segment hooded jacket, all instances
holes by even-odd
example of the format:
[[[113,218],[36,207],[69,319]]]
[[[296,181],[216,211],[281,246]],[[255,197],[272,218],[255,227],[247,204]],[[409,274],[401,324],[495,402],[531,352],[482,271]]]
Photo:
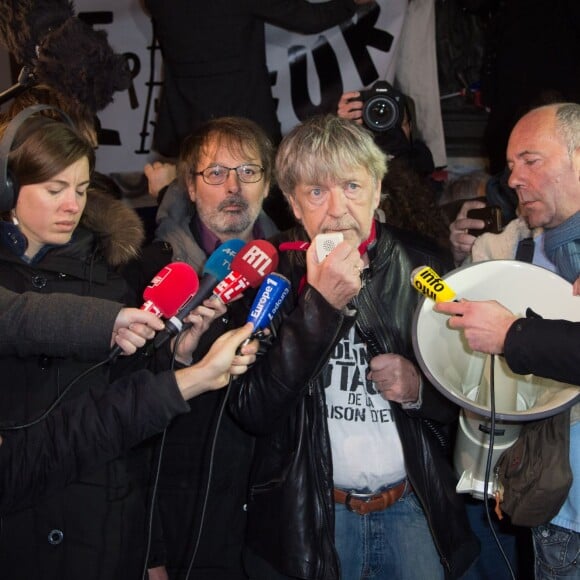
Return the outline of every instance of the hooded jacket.
[[[401,243],[388,226],[378,225],[376,245],[369,247],[370,267],[364,271],[363,287],[352,304],[352,312],[336,311],[308,284],[300,295],[296,292],[305,273],[305,257],[301,252],[281,252],[278,271],[290,279],[293,291],[282,307],[282,322],[272,329],[271,347],[249,371],[233,384],[230,400],[231,411],[243,427],[256,435],[248,511],[247,545],[281,573],[297,578],[335,580],[340,578],[339,562],[334,546],[334,518],[332,457],[326,415],[322,372],[336,344],[353,325],[382,352],[393,352],[414,360],[411,343],[412,315],[419,296],[409,282],[414,267],[427,263],[439,271],[444,271],[439,259],[428,249]],[[402,444],[407,475],[423,508],[448,578],[458,578],[478,555],[478,543],[469,527],[462,500],[455,492],[456,479],[447,453],[434,429],[435,422],[446,425],[456,418],[457,408],[441,396],[423,377],[422,404],[418,410],[405,409],[397,403],[390,403]],[[306,239],[305,233],[299,229],[284,233],[277,241]]]
[[[131,579],[140,577],[144,557],[142,553],[144,524],[139,519],[144,501],[140,486],[132,472],[133,465],[140,462],[132,455],[127,455],[82,476],[59,492],[35,498],[33,507],[3,517],[0,541],[0,569],[5,578],[70,579]],[[0,245],[0,284],[18,294],[28,291],[43,293],[63,292],[127,302],[129,296],[128,287],[115,269],[136,254],[143,238],[143,231],[139,218],[128,206],[106,194],[90,191],[81,221],[68,244],[43,248],[29,265],[8,247]],[[109,366],[98,367],[86,376],[81,374],[103,359],[89,361],[45,355],[5,356],[0,359],[0,371],[5,378],[0,386],[0,415],[2,422],[22,423],[36,419],[66,390],[65,400],[73,401],[77,395],[96,385],[106,386],[109,382]]]

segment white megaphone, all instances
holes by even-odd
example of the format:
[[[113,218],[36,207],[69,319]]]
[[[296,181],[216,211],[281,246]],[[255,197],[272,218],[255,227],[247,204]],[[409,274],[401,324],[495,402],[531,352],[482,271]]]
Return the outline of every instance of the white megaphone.
[[[433,301],[424,297],[418,305],[413,319],[413,346],[419,365],[430,381],[441,393],[462,408],[454,453],[454,464],[459,480],[457,487],[458,493],[468,493],[482,500],[485,492],[485,473],[491,433],[490,366],[491,356],[471,351],[461,332],[449,328],[447,324],[448,316],[433,311]],[[524,316],[528,307],[544,318],[580,321],[580,296],[573,296],[571,283],[548,270],[531,264],[512,260],[492,260],[459,268],[442,277],[446,285],[454,291],[457,298],[473,300],[496,300],[517,315]],[[494,356],[495,424],[491,465],[492,471],[500,455],[517,440],[522,422],[549,417],[580,401],[580,387],[530,375],[518,375],[510,371],[502,356]]]

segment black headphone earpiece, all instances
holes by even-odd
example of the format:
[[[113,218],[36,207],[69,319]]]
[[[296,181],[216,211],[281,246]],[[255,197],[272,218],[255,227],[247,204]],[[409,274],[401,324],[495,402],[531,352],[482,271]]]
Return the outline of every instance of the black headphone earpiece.
[[[15,207],[19,190],[19,185],[8,169],[8,158],[13,146],[16,135],[21,126],[27,119],[43,110],[51,110],[58,113],[62,121],[74,128],[76,127],[68,115],[58,108],[48,105],[39,104],[28,107],[19,112],[8,124],[0,142],[0,213],[10,211]]]

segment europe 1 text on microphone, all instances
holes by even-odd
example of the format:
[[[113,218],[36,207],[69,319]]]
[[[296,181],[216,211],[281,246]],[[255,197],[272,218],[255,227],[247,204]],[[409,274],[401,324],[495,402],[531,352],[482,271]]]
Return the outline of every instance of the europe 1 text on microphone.
[[[288,279],[279,273],[272,273],[267,276],[262,283],[255,297],[247,318],[247,322],[251,322],[254,326],[253,337],[257,337],[261,335],[273,319],[285,299],[288,295],[290,290],[290,283]]]

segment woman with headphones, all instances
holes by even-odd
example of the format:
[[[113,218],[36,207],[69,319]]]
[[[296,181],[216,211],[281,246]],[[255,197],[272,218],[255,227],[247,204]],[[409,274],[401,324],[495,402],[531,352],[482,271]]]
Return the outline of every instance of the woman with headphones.
[[[0,130],[0,209],[0,285],[13,292],[66,293],[108,299],[123,303],[132,302],[127,285],[116,269],[137,253],[143,238],[139,217],[125,204],[90,187],[95,160],[93,147],[72,125],[63,112],[58,120],[45,116],[45,108],[54,115],[54,108],[41,105],[24,110]],[[146,513],[144,492],[132,469],[141,464],[137,453],[133,452],[83,476],[60,492],[37,499],[32,508],[2,517],[0,532],[0,576],[7,578],[93,579],[138,578],[142,564],[145,524],[139,516]],[[100,361],[81,361],[72,356],[62,357],[45,355],[21,357],[7,355],[0,358],[0,372],[4,378],[0,385],[0,423],[29,423],[42,415],[64,391],[66,400],[72,400],[96,385],[109,385],[110,365],[101,365],[84,377],[84,372]],[[73,335],[68,338],[73,342],[78,339]]]

